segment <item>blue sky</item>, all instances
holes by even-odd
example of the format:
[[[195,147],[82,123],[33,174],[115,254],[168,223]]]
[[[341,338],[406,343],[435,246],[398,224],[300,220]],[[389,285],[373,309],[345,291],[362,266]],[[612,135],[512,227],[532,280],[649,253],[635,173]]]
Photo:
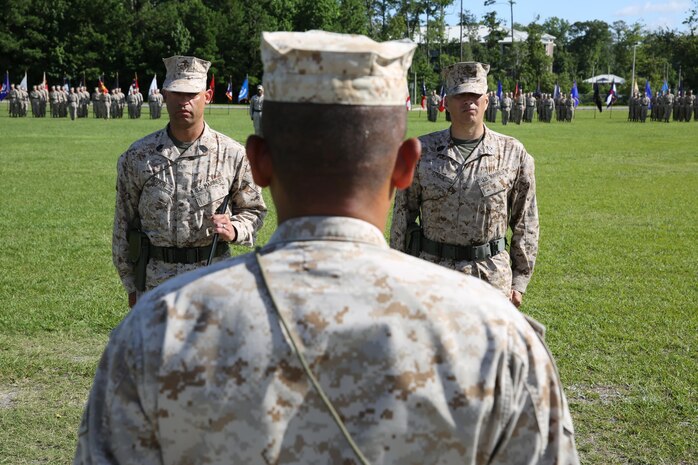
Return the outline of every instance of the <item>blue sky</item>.
[[[639,22],[651,30],[662,28],[676,29],[682,31],[686,31],[686,26],[681,24],[688,16],[688,11],[692,6],[691,0],[585,0],[581,1],[559,0],[515,0],[514,7],[514,21],[523,24],[527,24],[535,20],[537,15],[541,15],[539,23],[552,16],[565,19],[571,23],[578,21],[584,21],[597,19],[602,20],[610,24],[616,21],[622,20],[629,24]],[[505,0],[498,0],[495,5],[484,7],[484,0],[463,0],[463,10],[469,10],[480,21],[485,13],[494,9],[500,18],[505,19],[507,26],[510,20],[511,12],[509,3]],[[453,5],[447,11],[447,23],[456,24],[461,5],[460,0],[455,0]]]

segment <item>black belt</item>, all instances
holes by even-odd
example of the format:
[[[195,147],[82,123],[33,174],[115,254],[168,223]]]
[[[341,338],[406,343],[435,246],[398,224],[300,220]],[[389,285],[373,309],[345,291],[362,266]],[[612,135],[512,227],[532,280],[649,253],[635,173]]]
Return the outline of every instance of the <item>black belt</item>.
[[[502,238],[496,239],[484,244],[463,246],[437,242],[429,239],[422,235],[421,240],[421,249],[425,252],[443,258],[447,258],[457,260],[464,260],[475,261],[485,259],[489,257],[494,256],[505,250],[506,244],[506,239]]]
[[[253,108],[252,112],[254,113],[255,112],[260,112],[261,114],[262,110],[254,110]]]
[[[163,247],[150,245],[149,250],[150,257],[168,263],[191,264],[207,260],[210,254],[212,245],[201,247],[184,248],[170,247]],[[219,257],[229,250],[228,244],[223,242],[219,242],[214,256]]]

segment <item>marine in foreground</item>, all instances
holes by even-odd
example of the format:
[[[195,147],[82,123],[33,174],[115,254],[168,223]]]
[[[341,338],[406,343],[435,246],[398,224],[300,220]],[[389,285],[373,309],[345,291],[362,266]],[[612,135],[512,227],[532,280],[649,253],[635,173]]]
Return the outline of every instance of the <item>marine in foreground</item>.
[[[377,43],[367,38],[314,31],[263,33],[261,48],[266,91],[264,138],[252,135],[246,144],[254,181],[270,188],[278,214],[278,230],[261,250],[176,277],[146,295],[113,333],[99,366],[80,429],[75,463],[182,464],[186,463],[303,464],[371,463],[376,464],[578,464],[570,415],[557,371],[541,336],[510,302],[485,282],[390,249],[382,236],[395,191],[410,185],[421,147],[417,139],[405,139],[404,88],[415,45],[407,41]],[[308,371],[319,381],[319,390],[314,390]],[[322,391],[331,405],[325,404],[317,391]]]

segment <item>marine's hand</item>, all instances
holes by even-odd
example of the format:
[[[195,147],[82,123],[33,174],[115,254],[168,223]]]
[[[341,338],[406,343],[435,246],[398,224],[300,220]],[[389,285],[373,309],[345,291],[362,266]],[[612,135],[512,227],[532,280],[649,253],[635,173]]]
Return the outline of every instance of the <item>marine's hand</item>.
[[[214,224],[214,232],[219,234],[220,240],[227,242],[234,242],[237,237],[237,232],[230,220],[229,215],[225,214],[212,214],[212,220]]]
[[[137,291],[135,291],[128,294],[128,302],[129,308],[131,308],[136,304],[137,300]]]
[[[522,300],[523,296],[521,292],[512,289],[511,292],[510,296],[510,300],[515,307],[519,308],[522,302]]]

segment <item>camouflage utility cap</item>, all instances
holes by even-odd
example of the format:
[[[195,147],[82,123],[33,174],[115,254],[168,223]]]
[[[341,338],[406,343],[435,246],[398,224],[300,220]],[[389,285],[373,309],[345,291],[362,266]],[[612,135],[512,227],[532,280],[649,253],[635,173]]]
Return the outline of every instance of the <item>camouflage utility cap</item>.
[[[211,64],[210,62],[195,57],[185,56],[174,56],[163,59],[167,71],[165,80],[162,88],[168,91],[190,93],[197,93],[206,90],[207,86],[206,82],[207,78],[207,72]]]
[[[462,62],[451,65],[444,69],[443,76],[446,82],[447,95],[455,95],[463,93],[468,93],[483,94],[487,93],[487,74],[490,68],[489,64],[485,64],[477,62]]]
[[[267,100],[279,102],[355,105],[388,106],[404,105],[407,94],[406,74],[411,63],[416,44],[408,40],[392,41],[379,43],[365,36],[332,33],[323,31],[302,32],[264,32],[261,41],[261,55],[264,68],[264,84]]]

